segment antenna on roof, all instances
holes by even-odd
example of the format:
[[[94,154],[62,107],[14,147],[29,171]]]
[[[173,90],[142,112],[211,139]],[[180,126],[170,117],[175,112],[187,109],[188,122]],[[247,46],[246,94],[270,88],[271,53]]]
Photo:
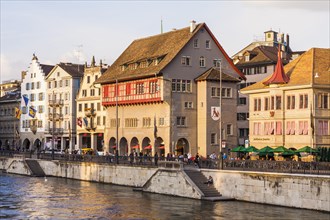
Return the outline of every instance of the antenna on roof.
[[[161,35],[163,32],[163,21],[161,16]]]

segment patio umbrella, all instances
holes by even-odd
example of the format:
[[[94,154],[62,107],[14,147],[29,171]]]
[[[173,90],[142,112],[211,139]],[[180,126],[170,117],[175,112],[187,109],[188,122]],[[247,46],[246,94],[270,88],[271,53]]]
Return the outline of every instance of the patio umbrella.
[[[243,146],[239,146],[234,148],[230,151],[233,152],[245,152],[245,147]]]
[[[317,150],[312,148],[308,146],[304,146],[306,147],[301,148],[295,151],[298,153],[304,152],[309,153],[313,152],[311,153],[317,153],[318,151]]]
[[[274,149],[273,148],[273,152],[278,153],[282,153],[286,151],[288,151],[288,149],[283,146],[280,146],[278,147]]]
[[[252,146],[247,147],[249,148],[245,148],[243,152],[247,152],[245,153],[252,152],[259,152],[259,151],[256,147]]]
[[[293,150],[289,149],[288,150],[283,152],[282,155],[283,156],[291,156],[295,154],[295,152]]]
[[[273,148],[272,148],[268,146],[265,147],[259,150],[259,156],[266,156],[268,153],[269,156],[273,156]]]

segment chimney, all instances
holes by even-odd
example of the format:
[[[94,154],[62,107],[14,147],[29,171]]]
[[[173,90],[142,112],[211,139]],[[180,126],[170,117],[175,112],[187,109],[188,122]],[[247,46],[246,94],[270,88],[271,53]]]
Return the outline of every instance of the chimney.
[[[190,23],[190,31],[191,33],[195,30],[196,26],[196,21],[192,20]]]
[[[286,34],[286,51],[289,51],[289,34]]]

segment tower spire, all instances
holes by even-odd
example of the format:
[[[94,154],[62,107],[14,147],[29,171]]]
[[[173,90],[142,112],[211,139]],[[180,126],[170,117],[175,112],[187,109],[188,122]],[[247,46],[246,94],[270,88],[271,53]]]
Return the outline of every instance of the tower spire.
[[[278,46],[278,58],[277,63],[275,69],[275,70],[269,79],[262,83],[265,85],[276,84],[284,84],[289,82],[289,77],[285,74],[281,57],[280,43]]]

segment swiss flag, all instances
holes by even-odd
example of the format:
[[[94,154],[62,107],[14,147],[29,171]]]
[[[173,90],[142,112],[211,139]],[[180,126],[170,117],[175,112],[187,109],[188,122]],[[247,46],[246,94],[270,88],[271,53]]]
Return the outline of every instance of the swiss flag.
[[[78,119],[77,117],[77,125],[81,127],[82,127],[82,120],[80,116]]]

